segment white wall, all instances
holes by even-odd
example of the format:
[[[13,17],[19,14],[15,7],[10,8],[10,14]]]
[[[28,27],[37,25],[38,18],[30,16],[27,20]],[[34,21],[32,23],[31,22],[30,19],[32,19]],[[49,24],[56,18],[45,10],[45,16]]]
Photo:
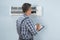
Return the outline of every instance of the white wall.
[[[31,16],[35,19],[37,18],[38,20],[39,18],[40,22],[36,20],[33,22],[38,22],[46,26],[45,27],[45,28],[36,35],[34,39],[37,40],[60,40],[60,30],[59,32],[60,28],[60,0],[32,0],[28,1],[28,0],[27,1],[23,0],[0,0],[0,40],[17,40],[18,38],[18,36],[16,30],[16,23],[15,23],[18,16],[13,16],[9,15],[9,9],[11,5],[21,5],[25,2],[28,2],[34,5],[34,6],[39,5],[41,5],[43,8],[43,16],[41,17],[36,18],[38,17],[34,18],[36,17]]]

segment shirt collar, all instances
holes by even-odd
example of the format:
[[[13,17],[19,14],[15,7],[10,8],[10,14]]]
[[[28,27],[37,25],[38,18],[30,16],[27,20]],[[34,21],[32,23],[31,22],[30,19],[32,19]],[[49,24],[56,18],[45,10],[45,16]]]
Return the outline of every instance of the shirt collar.
[[[29,16],[28,16],[25,14],[24,13],[24,17],[31,17]]]

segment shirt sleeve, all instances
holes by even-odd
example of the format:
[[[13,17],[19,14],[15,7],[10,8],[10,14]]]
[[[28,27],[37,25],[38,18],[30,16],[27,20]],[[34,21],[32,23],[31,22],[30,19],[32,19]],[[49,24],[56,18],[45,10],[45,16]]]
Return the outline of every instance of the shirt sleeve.
[[[16,24],[18,36],[20,33],[20,25],[18,21],[19,20],[16,20]]]
[[[37,33],[37,29],[36,31],[35,26],[31,20],[29,19],[30,20],[26,20],[26,25],[28,29],[31,33],[32,35],[36,35]]]

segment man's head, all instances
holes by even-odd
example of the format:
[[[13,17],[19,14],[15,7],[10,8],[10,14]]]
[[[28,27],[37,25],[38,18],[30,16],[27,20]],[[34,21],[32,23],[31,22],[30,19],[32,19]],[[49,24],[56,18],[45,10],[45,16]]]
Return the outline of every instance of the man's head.
[[[23,12],[29,15],[31,14],[31,4],[27,3],[24,3],[22,6],[22,8]]]

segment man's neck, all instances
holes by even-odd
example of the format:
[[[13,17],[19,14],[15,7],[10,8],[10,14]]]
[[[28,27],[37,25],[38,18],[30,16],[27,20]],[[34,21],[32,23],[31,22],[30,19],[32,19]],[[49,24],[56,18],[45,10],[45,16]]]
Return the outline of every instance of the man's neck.
[[[26,16],[31,16],[27,13],[25,13]]]

